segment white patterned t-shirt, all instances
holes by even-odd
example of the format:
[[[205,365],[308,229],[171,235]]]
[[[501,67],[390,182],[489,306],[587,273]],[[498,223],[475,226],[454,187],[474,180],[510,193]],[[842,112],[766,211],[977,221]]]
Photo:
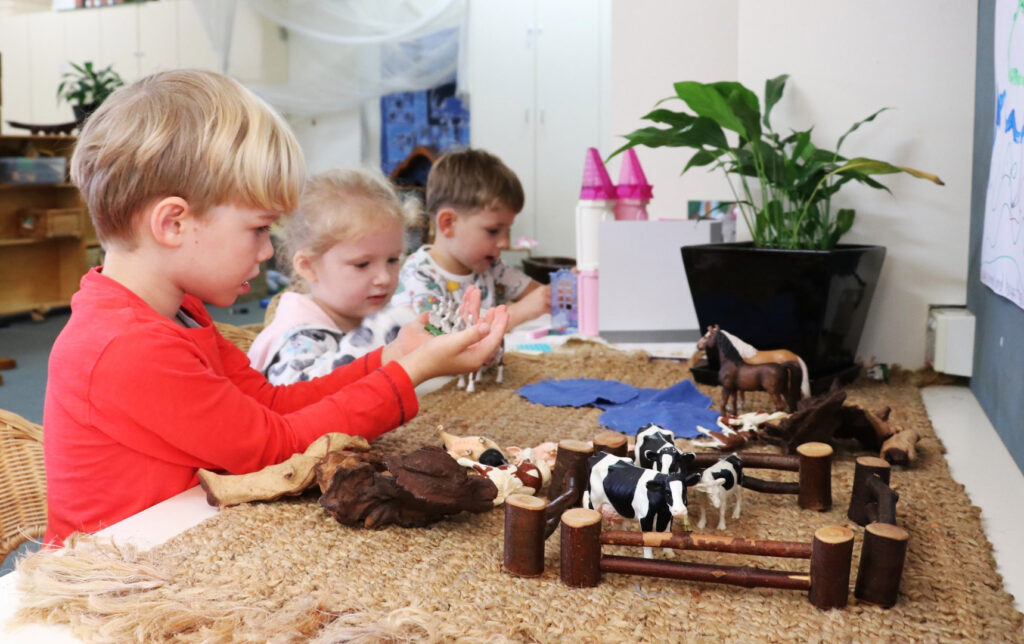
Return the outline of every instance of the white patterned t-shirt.
[[[423,245],[405,260],[399,275],[399,283],[391,302],[391,306],[410,308],[417,313],[433,310],[434,306],[439,305],[445,295],[457,304],[461,302],[467,286],[474,285],[481,290],[481,311],[486,310],[498,305],[515,301],[533,281],[525,273],[506,265],[499,258],[487,271],[465,275],[457,275],[441,269],[429,254],[430,245]]]

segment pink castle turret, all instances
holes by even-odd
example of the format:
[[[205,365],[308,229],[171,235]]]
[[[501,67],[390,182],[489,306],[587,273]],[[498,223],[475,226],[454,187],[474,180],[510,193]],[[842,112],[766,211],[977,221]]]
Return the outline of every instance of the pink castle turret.
[[[586,151],[585,162],[582,186],[580,196],[581,200],[615,201],[617,197],[617,192],[597,149],[592,147]]]
[[[614,218],[614,207],[617,197],[615,188],[596,148],[590,147],[586,152],[582,187],[576,211],[576,242],[578,278],[578,321],[580,334],[586,336],[598,336],[598,252],[600,223]]]
[[[616,188],[618,200],[614,209],[616,220],[648,220],[646,206],[653,195],[653,187],[648,183],[635,151],[632,147],[625,152],[620,171],[619,182]]]

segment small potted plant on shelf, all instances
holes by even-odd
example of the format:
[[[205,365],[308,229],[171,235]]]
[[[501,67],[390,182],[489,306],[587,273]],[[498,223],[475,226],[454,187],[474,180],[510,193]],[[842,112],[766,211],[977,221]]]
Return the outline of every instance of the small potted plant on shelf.
[[[71,69],[64,72],[62,79],[57,89],[58,102],[62,99],[69,103],[72,107],[76,122],[81,123],[111,94],[118,88],[124,85],[124,81],[116,71],[109,65],[102,69],[96,69],[91,61],[86,61],[81,64],[70,63]]]
[[[692,112],[657,107],[643,118],[656,124],[625,135],[628,142],[613,154],[635,146],[691,148],[694,152],[681,173],[700,167],[724,171],[753,242],[697,245],[682,247],[683,260],[700,327],[717,324],[759,348],[787,348],[804,358],[814,380],[825,386],[835,377],[851,378],[860,370],[853,360],[885,255],[883,246],[839,244],[840,239],[853,225],[855,213],[852,208],[832,209],[832,197],[850,182],[888,191],[875,175],[904,173],[942,185],[941,179],[932,174],[870,158],[841,156],[840,148],[849,135],[888,109],[884,107],[852,125],[837,141],[834,151],[817,147],[811,140],[812,127],[783,136],[772,129],[770,114],[783,95],[787,74],[765,81],[763,114],[758,97],[739,82],[675,82],[675,94]],[[694,372],[698,379],[714,381],[717,365],[709,365],[706,373]]]

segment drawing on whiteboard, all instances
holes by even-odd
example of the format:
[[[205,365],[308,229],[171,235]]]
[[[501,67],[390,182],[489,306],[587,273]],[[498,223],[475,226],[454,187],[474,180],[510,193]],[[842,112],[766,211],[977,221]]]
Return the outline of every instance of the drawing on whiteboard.
[[[986,200],[981,255],[980,277],[982,282],[994,291],[1024,308],[1024,238],[1022,232],[1024,221],[1021,198],[1023,177],[1021,170],[1024,163],[1024,117],[1018,115],[1018,110],[1024,115],[1024,76],[1020,71],[1024,66],[1024,39],[1017,37],[1017,21],[1024,21],[1024,3],[1019,0],[997,0],[996,12],[994,61],[997,97],[989,178]]]

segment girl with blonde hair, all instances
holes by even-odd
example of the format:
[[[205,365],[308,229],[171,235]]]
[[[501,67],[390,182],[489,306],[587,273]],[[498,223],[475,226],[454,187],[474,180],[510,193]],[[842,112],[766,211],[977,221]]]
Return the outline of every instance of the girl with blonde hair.
[[[387,306],[397,285],[403,250],[405,229],[420,210],[416,199],[401,200],[395,189],[380,172],[364,169],[333,169],[314,176],[307,183],[297,210],[284,226],[282,256],[290,265],[295,291],[283,292],[272,321],[258,336],[248,352],[253,367],[266,375],[272,384],[285,384],[317,378],[394,340],[402,324],[413,319],[412,312]]]

